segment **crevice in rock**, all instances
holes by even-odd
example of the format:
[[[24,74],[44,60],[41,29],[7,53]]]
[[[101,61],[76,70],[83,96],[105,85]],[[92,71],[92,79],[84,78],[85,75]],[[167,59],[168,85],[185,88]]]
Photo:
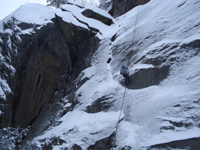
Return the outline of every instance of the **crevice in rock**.
[[[116,34],[112,36],[111,41],[114,42],[115,41],[117,37],[117,32]]]
[[[110,57],[107,61],[108,65],[110,63],[112,59]]]
[[[39,86],[42,81],[42,73],[39,73],[37,79],[36,86]]]

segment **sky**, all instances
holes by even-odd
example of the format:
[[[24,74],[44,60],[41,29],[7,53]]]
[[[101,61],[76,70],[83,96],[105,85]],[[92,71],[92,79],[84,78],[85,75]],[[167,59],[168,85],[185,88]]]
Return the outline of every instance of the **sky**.
[[[46,5],[46,0],[0,0],[0,20],[4,19],[7,16],[18,8],[22,5],[28,3],[39,3],[45,5]]]

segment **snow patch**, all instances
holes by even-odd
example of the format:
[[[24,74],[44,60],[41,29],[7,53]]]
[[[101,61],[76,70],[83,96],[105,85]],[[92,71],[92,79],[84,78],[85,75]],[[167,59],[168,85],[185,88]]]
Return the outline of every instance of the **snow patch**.
[[[95,76],[96,71],[95,73],[95,68],[96,67],[92,66],[87,68],[83,71],[81,72],[85,75],[83,75],[81,80],[83,80],[85,78],[91,78],[94,74]]]
[[[119,113],[120,112],[110,112],[108,113],[102,112],[91,114],[89,114],[83,111],[76,109],[75,111],[69,112],[59,120],[63,122],[62,123],[50,130],[45,133],[45,134],[35,138],[34,143],[40,144],[36,141],[40,140],[45,139],[47,140],[55,136],[68,142],[63,144],[58,147],[60,148],[66,146],[70,147],[74,145],[73,144],[77,143],[84,149],[88,147],[90,145],[96,142],[94,138],[92,138],[88,140],[84,137],[90,137],[94,136],[94,137],[98,136],[98,138],[104,138],[110,136],[115,130],[116,123],[118,119]],[[85,143],[84,140],[88,142]],[[123,118],[123,113],[122,116]]]
[[[11,93],[11,90],[9,86],[6,81],[0,78],[0,98],[4,99],[5,101],[6,99],[6,97],[7,93]]]
[[[3,41],[0,37],[0,44],[3,44]]]
[[[22,30],[20,34],[28,34],[30,35],[36,32],[31,28],[30,29]]]
[[[74,25],[82,27],[89,30],[87,26],[86,25],[79,22],[71,13],[66,11],[64,12],[60,10],[61,11],[57,11],[56,14],[57,15],[61,17],[62,17],[63,21],[74,24]]]
[[[6,29],[4,32],[4,33],[9,35],[12,36],[12,30],[10,29]]]
[[[4,33],[3,32],[3,22],[7,22],[9,19],[13,17],[17,19],[18,21],[23,22],[34,24],[46,24],[53,21],[50,20],[55,17],[55,10],[51,8],[44,5],[33,3],[29,3],[21,6],[15,11],[9,15],[4,19],[0,21],[0,32]],[[27,13],[24,13],[25,12]]]

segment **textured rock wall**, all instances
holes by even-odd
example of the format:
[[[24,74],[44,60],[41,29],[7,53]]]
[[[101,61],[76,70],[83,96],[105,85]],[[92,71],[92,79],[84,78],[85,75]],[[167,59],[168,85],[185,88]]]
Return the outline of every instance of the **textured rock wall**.
[[[90,65],[90,56],[96,49],[100,40],[94,36],[96,32],[64,22],[59,16],[53,19],[54,23],[50,23],[37,30],[38,25],[23,23],[18,24],[18,26],[21,30],[35,28],[35,33],[31,35],[29,34],[20,34],[21,42],[17,43],[18,53],[17,55],[11,54],[11,63],[16,70],[14,78],[6,79],[13,93],[7,96],[6,107],[4,110],[4,115],[0,115],[1,124],[1,128],[9,126],[17,127],[19,126],[24,128],[34,123],[34,122],[41,112],[43,112],[43,117],[49,115],[48,110],[46,114],[42,110],[42,108],[49,109],[46,104],[55,101],[55,91],[59,92],[59,95],[63,95],[62,92],[66,92],[68,89],[67,85],[71,86],[74,79],[78,76],[81,71]],[[73,101],[73,96],[71,100]]]
[[[112,8],[109,12],[114,18],[115,16],[115,18],[124,14],[133,8],[139,5],[142,5],[147,3],[151,0],[113,0]]]
[[[22,83],[22,94],[19,101],[19,104],[16,115],[16,125],[20,125],[22,127],[27,127],[31,122],[39,113],[40,109],[50,100],[54,93],[57,87],[57,83],[61,75],[65,70],[71,66],[71,59],[69,54],[68,47],[66,43],[64,38],[63,38],[61,30],[53,24],[49,24],[42,28],[35,36],[33,41],[29,48],[31,52],[29,59],[26,65],[26,69],[24,71],[24,80]]]

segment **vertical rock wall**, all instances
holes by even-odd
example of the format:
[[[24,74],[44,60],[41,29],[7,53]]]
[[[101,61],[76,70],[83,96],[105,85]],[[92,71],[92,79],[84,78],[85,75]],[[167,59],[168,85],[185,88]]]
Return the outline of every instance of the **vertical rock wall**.
[[[11,61],[16,71],[14,78],[7,81],[12,89],[12,94],[7,97],[7,106],[4,110],[4,115],[0,116],[1,124],[1,128],[9,126],[26,128],[28,126],[37,118],[42,108],[51,101],[56,91],[60,91],[62,89],[67,89],[66,85],[71,83],[78,75],[81,71],[90,65],[90,60],[89,56],[94,52],[98,45],[99,41],[94,32],[65,22],[61,18],[57,17],[53,19],[55,23],[50,23],[39,29],[35,30],[35,34],[30,35],[28,34],[23,34],[19,36],[22,38],[21,42],[17,44],[18,48],[18,54],[11,56]],[[33,28],[35,25],[24,23],[18,25],[22,30],[28,28]]]

